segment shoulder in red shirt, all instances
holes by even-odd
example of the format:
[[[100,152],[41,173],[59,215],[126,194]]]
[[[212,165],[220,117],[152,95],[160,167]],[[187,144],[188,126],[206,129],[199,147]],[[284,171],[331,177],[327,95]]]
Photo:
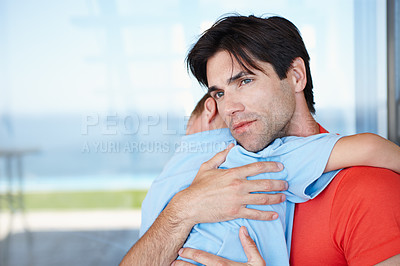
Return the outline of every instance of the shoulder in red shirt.
[[[292,241],[290,265],[373,265],[400,253],[400,175],[386,169],[370,167],[351,167],[340,172],[322,193],[313,200],[296,205]]]

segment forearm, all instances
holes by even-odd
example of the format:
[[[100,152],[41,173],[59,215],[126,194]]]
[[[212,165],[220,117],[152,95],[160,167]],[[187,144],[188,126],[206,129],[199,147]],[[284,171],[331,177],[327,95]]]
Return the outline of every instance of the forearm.
[[[279,193],[275,194],[269,194],[251,193],[255,191],[266,192],[287,190],[287,182],[282,180],[247,180],[246,176],[253,176],[265,172],[276,172],[281,171],[283,167],[273,162],[259,162],[227,170],[216,168],[224,161],[229,150],[224,150],[202,165],[192,184],[187,188],[177,193],[145,234],[127,253],[120,265],[169,265],[176,259],[177,253],[187,238],[193,226],[198,223],[220,222],[240,218],[260,220],[272,220],[277,218],[277,213],[246,208],[247,205],[254,205],[277,204],[285,200],[284,195]]]
[[[131,265],[169,265],[176,259],[178,251],[183,245],[193,226],[178,207],[171,202],[158,217],[149,229],[137,242],[129,251],[125,256],[120,265],[122,266]]]
[[[336,144],[329,159],[325,172],[353,166],[370,166],[386,168],[394,171],[400,173],[400,148],[395,144],[377,135],[369,133],[365,133],[343,137]]]
[[[373,154],[375,154],[375,160],[372,158],[370,159],[372,166],[390,169],[400,174],[400,147],[394,143],[385,139],[381,137],[377,137],[377,139],[371,152]]]

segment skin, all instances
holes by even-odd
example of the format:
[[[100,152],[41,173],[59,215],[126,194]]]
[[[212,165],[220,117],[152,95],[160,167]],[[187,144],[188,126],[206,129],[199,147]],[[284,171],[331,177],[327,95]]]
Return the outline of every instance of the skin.
[[[271,64],[263,62],[258,62],[264,71],[251,69],[251,73],[242,67],[237,61],[233,60],[231,54],[225,51],[220,51],[208,60],[207,67],[207,73],[209,88],[212,97],[216,100],[221,117],[229,127],[232,134],[245,149],[256,152],[264,148],[276,138],[289,135],[306,136],[319,133],[318,125],[309,112],[305,101],[303,92],[306,82],[304,62],[299,58],[294,61],[286,79],[280,80]]]
[[[319,127],[308,110],[303,92],[306,82],[306,75],[304,63],[300,57],[293,61],[292,68],[288,71],[286,79],[280,80],[270,63],[258,62],[264,71],[251,69],[251,73],[242,67],[237,61],[233,60],[231,54],[225,51],[219,51],[207,61],[207,75],[210,95],[216,100],[220,115],[230,129],[233,136],[247,150],[255,152],[264,148],[275,138],[289,135],[306,136],[319,133]],[[217,262],[213,265],[230,265],[234,262],[200,251],[191,250],[187,252],[184,248],[180,256],[200,262],[205,260]],[[261,255],[252,261],[249,260],[247,265],[266,265]],[[176,261],[176,265],[191,265],[185,262]]]
[[[377,135],[369,133],[362,133],[341,138],[336,144],[330,155],[330,157],[324,172],[327,172],[357,165],[359,166],[363,165],[370,166],[387,168],[400,174],[400,148],[395,144]]]
[[[193,226],[198,223],[225,221],[240,218],[263,220],[278,219],[277,212],[265,212],[245,207],[250,204],[277,204],[286,200],[284,194],[255,194],[250,192],[261,191],[267,192],[276,191],[282,191],[287,189],[287,182],[280,180],[247,180],[247,176],[252,176],[266,172],[278,172],[284,168],[280,163],[270,162],[261,162],[230,169],[217,169],[224,161],[231,147],[217,154],[207,162],[203,163],[193,182],[188,188],[177,193],[148,230],[132,247],[124,257],[119,265],[170,265],[176,258]],[[226,127],[225,123],[218,114],[217,108],[214,99],[206,101],[204,111],[200,117],[196,117],[188,126],[187,133],[191,134],[204,130]],[[259,260],[261,256],[253,255],[252,260]]]
[[[227,127],[224,121],[218,113],[218,111],[215,100],[212,98],[208,98],[204,104],[204,108],[203,112],[199,115],[192,115],[189,120],[187,126],[186,135],[194,134],[200,132]]]
[[[259,162],[232,169],[217,169],[225,160],[230,148],[219,153],[210,160],[203,163],[193,182],[188,188],[177,193],[168,205],[141,239],[131,248],[122,261],[120,265],[167,265],[173,262],[193,226],[198,223],[219,222],[240,218],[260,220],[269,220],[277,218],[277,213],[248,209],[245,205],[276,204],[284,201],[285,197],[282,193],[272,194],[250,193],[257,191],[269,192],[287,190],[287,182],[279,180],[247,180],[247,176],[253,176],[260,173],[281,171],[283,165],[272,162]],[[219,52],[210,59],[207,65],[207,74],[212,75],[207,82],[210,86],[226,93],[223,100],[217,99],[218,110],[225,123],[232,129],[236,130],[235,134],[242,145],[253,150],[263,149],[274,136],[290,135],[305,136],[319,133],[319,127],[308,110],[306,102],[302,91],[306,83],[304,62],[299,58],[294,61],[285,81],[281,82],[276,75],[266,78],[261,76],[266,73],[253,73],[262,80],[261,84],[274,91],[284,87],[286,91],[281,93],[285,99],[279,102],[275,108],[281,107],[286,100],[295,105],[289,108],[289,113],[278,117],[285,117],[286,122],[277,127],[266,125],[269,117],[262,114],[261,104],[257,104],[257,108],[252,109],[248,106],[256,101],[246,97],[246,105],[241,104],[237,95],[239,91],[230,85],[231,78],[244,70],[225,52]],[[251,117],[256,119],[255,125],[246,126],[239,130],[235,128],[235,122],[242,122],[241,118]],[[269,128],[269,137],[265,138],[258,134],[254,139],[248,131],[249,127],[259,133],[263,127]],[[196,252],[186,253],[183,249],[183,254],[196,261]],[[273,93],[252,96],[264,100]],[[263,258],[257,257],[255,265],[263,265]],[[273,86],[264,83],[268,81],[273,81]],[[217,74],[213,76],[214,71],[224,71]],[[227,104],[221,105],[225,99]],[[251,141],[247,141],[246,137],[250,137]],[[257,144],[252,146],[253,140]]]
[[[215,255],[210,254],[206,252],[189,248],[181,249],[178,254],[183,257],[194,257],[196,261],[202,264],[211,266],[213,265],[217,266],[226,265],[239,266],[243,265],[264,266],[266,265],[259,252],[256,245],[249,235],[247,230],[243,225],[239,231],[239,237],[248,261],[247,263],[243,263],[233,262]],[[177,261],[172,264],[173,266],[194,265],[187,262],[181,261]]]
[[[236,265],[233,262],[199,250],[180,249],[187,237],[192,227],[197,223],[218,222],[240,218],[262,220],[277,219],[276,213],[260,211],[246,208],[247,204],[276,204],[285,201],[284,194],[255,194],[250,192],[261,191],[281,191],[287,189],[287,183],[279,180],[247,180],[247,176],[252,176],[259,173],[280,171],[282,166],[273,162],[261,162],[230,169],[217,169],[223,163],[230,148],[219,153],[207,162],[203,163],[191,186],[177,193],[144,236],[135,244],[124,258],[120,265],[169,265],[177,256],[179,251],[182,257],[210,265]],[[245,70],[226,52],[222,51],[215,54],[208,62],[207,67],[208,83],[215,99],[221,116],[239,142],[247,149],[254,151],[262,149],[274,138],[288,135],[304,137],[319,133],[319,126],[313,118],[307,107],[303,92],[306,83],[306,79],[304,63],[301,58],[295,58],[285,80],[280,80],[269,64],[263,64],[264,72],[253,70],[249,80],[244,80],[241,73],[239,86],[238,79],[231,79]],[[264,261],[255,248],[253,255],[249,257],[248,265],[265,265]],[[400,265],[400,256],[394,256],[379,265]],[[176,261],[174,265],[188,265],[181,261]],[[266,130],[267,137],[261,135],[262,130]],[[253,98],[247,97],[247,93],[253,94]],[[281,97],[274,97],[276,92]]]
[[[222,118],[229,127],[234,138],[247,150],[256,152],[264,148],[272,141],[278,137],[282,137],[287,135],[287,131],[294,112],[295,104],[294,90],[286,80],[281,81],[271,65],[267,63],[261,63],[261,66],[265,71],[254,70],[250,73],[237,63],[232,64],[232,56],[227,52],[221,52],[210,58],[207,67],[207,76],[209,77],[210,91],[211,95],[217,102],[219,111]],[[225,67],[220,67],[221,63]]]
[[[270,64],[259,62],[264,71],[253,70],[249,73],[225,51],[220,51],[210,58],[207,64],[207,75],[211,95],[217,102],[219,113],[231,130],[232,134],[242,146],[251,151],[258,151],[266,146],[275,138],[289,135],[300,136],[308,136],[319,133],[319,127],[308,110],[303,92],[306,82],[306,74],[304,64],[301,58],[296,58],[287,74],[287,78],[280,80]],[[236,263],[199,250],[190,250],[182,249],[180,253],[182,257],[202,263],[202,261],[212,262],[206,265],[232,265]],[[346,142],[354,141],[354,138],[370,138],[369,133],[359,136],[353,136],[344,140],[333,155],[333,160],[337,164],[331,164],[328,168],[337,169],[338,165],[348,163],[337,156],[349,147]],[[379,265],[400,265],[400,255],[396,255],[378,264]],[[266,265],[261,256],[250,262],[249,258],[248,265]],[[389,142],[383,141],[382,145],[387,145],[398,154],[399,150]],[[192,265],[177,260],[175,265]],[[359,145],[356,149],[365,150],[365,145]],[[394,159],[394,168],[399,169]],[[261,132],[266,132],[267,136],[263,136]],[[378,150],[385,152],[384,148]],[[373,149],[377,146],[373,145]]]

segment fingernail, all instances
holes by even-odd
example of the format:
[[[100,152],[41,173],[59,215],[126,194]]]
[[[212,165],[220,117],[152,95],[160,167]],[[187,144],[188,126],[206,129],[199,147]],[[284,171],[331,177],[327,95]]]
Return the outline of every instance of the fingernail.
[[[272,219],[277,219],[278,217],[277,213],[276,215],[275,213],[272,217]]]
[[[181,248],[178,252],[179,255],[181,255],[183,251],[183,248]]]
[[[283,168],[284,168],[282,163],[278,162],[277,161],[277,165],[279,170],[283,170]]]
[[[174,266],[175,265],[175,261],[173,262],[172,262],[171,266]]]
[[[288,187],[288,182],[285,182],[285,188],[287,191]]]
[[[282,194],[281,199],[282,202],[286,200],[286,198],[284,194],[283,196]]]

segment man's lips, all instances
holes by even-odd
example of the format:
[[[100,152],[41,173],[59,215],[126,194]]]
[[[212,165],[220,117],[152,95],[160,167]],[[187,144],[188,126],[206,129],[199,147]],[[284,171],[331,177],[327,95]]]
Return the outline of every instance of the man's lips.
[[[254,122],[256,121],[254,120],[250,120],[252,121],[245,121],[234,123],[232,126],[232,131],[235,131],[237,133],[241,133],[245,130],[246,130],[248,126],[249,126]]]

